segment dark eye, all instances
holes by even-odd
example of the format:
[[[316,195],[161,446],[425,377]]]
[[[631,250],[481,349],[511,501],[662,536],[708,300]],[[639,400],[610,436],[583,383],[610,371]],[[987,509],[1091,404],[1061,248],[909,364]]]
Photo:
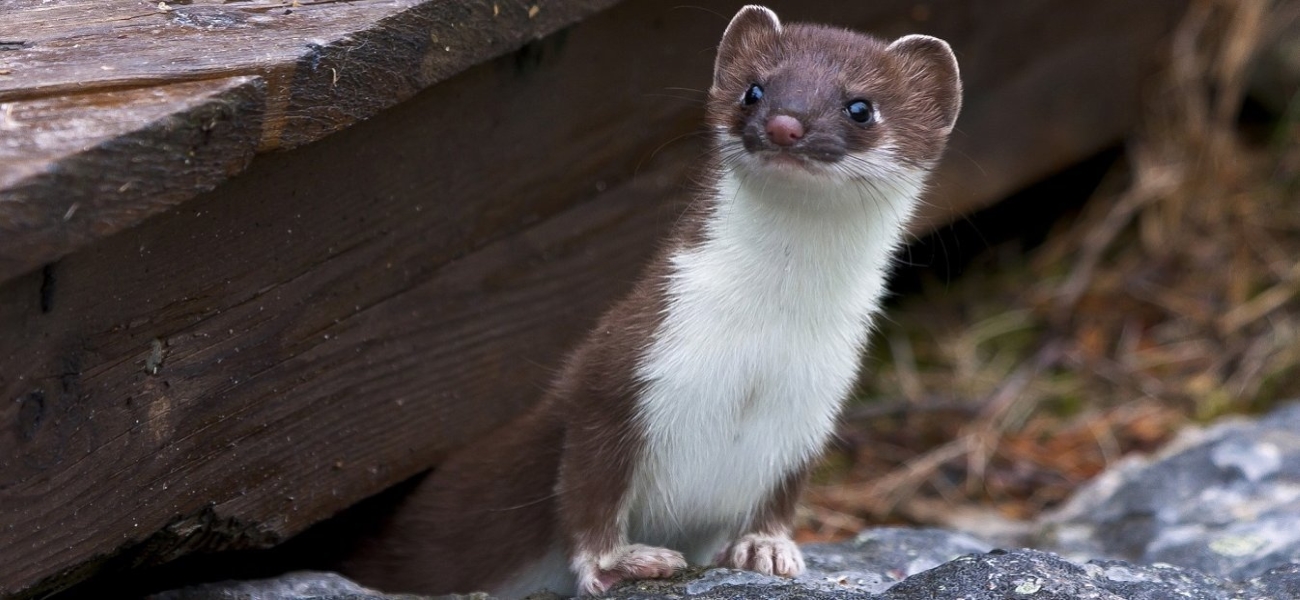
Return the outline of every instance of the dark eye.
[[[874,116],[874,112],[872,104],[869,101],[860,99],[849,102],[845,107],[845,111],[849,118],[858,123],[866,124],[872,121]]]
[[[757,84],[751,84],[745,93],[742,98],[742,103],[747,106],[752,105],[761,100],[764,94],[763,88]]]

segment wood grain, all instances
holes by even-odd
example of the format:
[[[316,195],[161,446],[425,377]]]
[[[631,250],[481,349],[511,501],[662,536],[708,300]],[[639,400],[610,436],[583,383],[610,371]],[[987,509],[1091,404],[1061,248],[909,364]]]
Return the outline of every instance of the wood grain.
[[[246,167],[254,154],[264,98],[261,79],[239,77],[4,103],[0,108],[0,273],[20,273],[38,266],[62,251],[108,235],[210,189]]]
[[[289,152],[262,154],[240,176],[115,233],[64,251],[65,257],[0,285],[0,431],[0,596],[36,596],[106,570],[164,561],[189,552],[271,545],[359,500],[436,463],[442,455],[506,419],[536,398],[571,341],[632,279],[660,233],[672,223],[686,168],[700,155],[699,110],[716,39],[737,3],[705,2],[702,9],[676,9],[651,0],[631,0],[514,53],[450,78],[374,117]],[[832,21],[893,35],[920,30],[952,40],[965,70],[969,106],[932,196],[932,212],[980,205],[1119,139],[1133,120],[1140,81],[1181,1],[1044,3],[1039,0],[1002,0],[995,9],[946,0],[918,13],[913,2],[773,3],[786,18]],[[277,137],[318,134],[411,91],[374,90],[379,100],[329,100],[309,114],[273,91],[295,87],[271,71],[234,88],[268,99],[248,115],[286,115]],[[125,78],[90,94],[132,92]],[[243,147],[268,146],[264,126],[253,135]],[[63,95],[69,75],[42,88]],[[205,79],[169,85],[212,85]],[[349,94],[370,94],[359,82]]]
[[[251,150],[230,143],[251,138],[259,151],[293,148],[336,132],[473,65],[523,46],[608,6],[617,0],[456,0],[330,0],[281,2],[276,0],[166,2],[73,0],[52,3],[39,0],[10,0],[0,12],[0,153],[17,149],[24,155],[0,154],[0,200],[20,196],[20,204],[0,203],[0,234],[0,281],[4,281],[160,212],[242,170]],[[196,169],[209,178],[197,186],[185,172],[167,177],[178,154],[99,152],[87,157],[68,150],[103,147],[151,149],[147,141],[159,134],[156,126],[165,115],[179,122],[194,117],[183,95],[243,77],[257,77],[256,106],[240,106],[247,116],[227,120],[225,146],[224,169]],[[80,214],[77,224],[33,217],[32,213],[61,215],[72,205],[63,198],[68,188],[94,194],[94,201],[77,198]],[[125,184],[117,172],[151,172],[130,199],[116,193],[99,193]],[[53,178],[44,185],[10,189],[34,173],[79,173],[75,181]],[[238,103],[255,100],[244,91]],[[56,187],[57,180],[77,188]]]
[[[0,27],[0,38],[11,45],[0,57],[0,102],[83,93],[89,90],[147,87],[180,81],[250,75],[266,78],[267,108],[260,148],[294,147],[339,130],[464,69],[542,37],[612,4],[617,0],[553,0],[543,3],[530,0],[298,0],[289,2],[278,0],[194,0],[183,2],[69,0],[53,3],[36,0],[9,0]]]
[[[452,80],[389,114],[292,153],[267,155],[222,188],[0,288],[0,390],[16,403],[0,406],[0,418],[15,426],[0,433],[0,559],[7,565],[1,593],[36,594],[84,577],[101,567],[153,562],[193,550],[268,545],[430,464],[442,453],[533,399],[573,327],[594,316],[612,288],[632,279],[636,254],[649,252],[658,224],[622,214],[660,215],[662,190],[591,208],[600,188],[617,189],[661,140],[628,134],[627,127],[590,127],[566,118],[572,101],[594,107],[586,115],[613,124],[626,107],[601,101],[602,90],[586,85],[597,71],[614,72],[615,57],[587,58],[641,26],[630,20],[618,28],[598,27],[535,47],[525,69],[512,57]],[[463,107],[490,103],[500,110],[466,112]],[[547,93],[556,84],[574,90],[565,96]],[[624,275],[601,272],[610,265],[626,268]],[[643,173],[635,186],[658,180]],[[574,260],[601,267],[571,268]]]

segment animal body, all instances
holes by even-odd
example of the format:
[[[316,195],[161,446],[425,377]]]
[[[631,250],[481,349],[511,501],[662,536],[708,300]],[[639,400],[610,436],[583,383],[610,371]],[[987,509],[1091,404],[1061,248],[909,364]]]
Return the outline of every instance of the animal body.
[[[510,598],[545,588],[564,594],[599,594],[622,580],[668,576],[688,563],[714,564],[791,577],[805,568],[790,531],[795,505],[806,474],[831,437],[842,403],[851,390],[896,247],[956,119],[962,98],[957,63],[946,42],[918,34],[887,42],[846,30],[809,24],[783,24],[769,9],[749,5],[736,14],[721,39],[706,108],[713,143],[704,183],[671,237],[628,295],[609,311],[567,360],[556,382],[532,411],[441,464],[405,502],[379,540],[358,553],[345,572],[381,589],[435,594],[483,590]]]

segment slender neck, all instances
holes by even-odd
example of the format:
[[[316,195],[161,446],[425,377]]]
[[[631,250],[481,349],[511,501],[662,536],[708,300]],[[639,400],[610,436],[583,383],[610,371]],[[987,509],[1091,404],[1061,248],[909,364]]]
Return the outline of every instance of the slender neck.
[[[789,186],[756,185],[726,174],[721,176],[703,216],[700,235],[687,239],[669,258],[669,307],[693,306],[714,318],[737,323],[753,319],[801,323],[800,327],[821,327],[825,331],[851,331],[873,312],[884,289],[887,272],[920,185],[914,185],[906,195],[900,185],[889,188],[900,192],[893,196],[866,196],[853,186]]]
[[[713,199],[714,205],[705,220],[705,245],[760,259],[785,258],[785,262],[818,261],[820,270],[842,266],[860,268],[869,264],[884,264],[905,230],[922,187],[923,174],[880,184],[832,182],[809,179],[804,180],[747,178],[729,172],[721,175]]]

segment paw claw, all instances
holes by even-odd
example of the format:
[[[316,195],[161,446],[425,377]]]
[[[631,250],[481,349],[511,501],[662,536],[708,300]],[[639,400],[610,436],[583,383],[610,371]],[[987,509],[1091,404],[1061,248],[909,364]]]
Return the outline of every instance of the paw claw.
[[[581,555],[575,558],[573,568],[578,577],[578,585],[580,593],[586,595],[601,595],[616,584],[626,580],[660,578],[671,577],[677,570],[686,567],[686,561],[681,553],[673,550],[637,544],[623,546],[607,554],[599,555]]]
[[[802,573],[805,567],[801,551],[789,536],[778,536],[754,534],[747,534],[734,542],[720,553],[715,562],[721,566],[758,572],[764,574],[772,574],[784,577],[794,577]]]

